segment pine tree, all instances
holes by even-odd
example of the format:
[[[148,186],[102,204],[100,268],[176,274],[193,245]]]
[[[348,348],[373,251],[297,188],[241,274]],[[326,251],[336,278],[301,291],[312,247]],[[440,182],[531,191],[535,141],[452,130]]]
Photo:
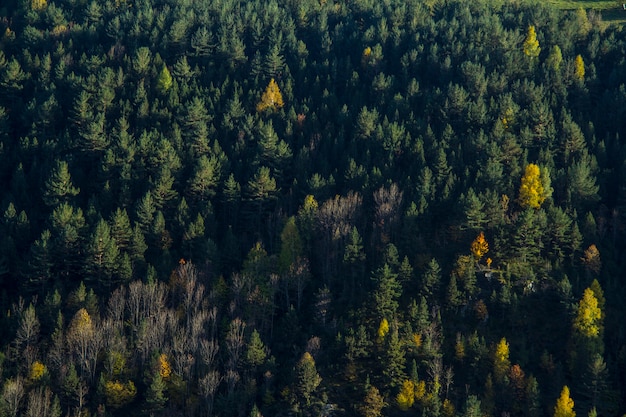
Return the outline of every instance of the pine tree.
[[[173,81],[171,74],[166,65],[163,65],[158,77],[157,81],[156,88],[159,93],[163,94],[167,93],[170,88],[172,87]]]
[[[63,202],[70,202],[72,198],[79,194],[80,189],[73,186],[73,185],[69,171],[68,163],[64,161],[57,161],[55,166],[45,183],[45,189],[43,194],[43,198],[46,205],[54,207]]]
[[[303,400],[306,406],[310,405],[312,398],[322,379],[317,372],[314,359],[309,352],[305,352],[296,365],[295,373],[296,379],[294,389],[298,397]]]
[[[109,225],[105,220],[101,219],[98,223],[89,241],[87,249],[87,258],[85,264],[85,278],[101,288],[105,288],[110,289],[113,283],[113,277],[116,272],[119,254],[119,250],[115,241],[111,236],[111,231]]]
[[[378,287],[373,292],[374,301],[374,305],[379,317],[384,318],[384,317],[395,318],[398,307],[398,298],[400,297],[402,290],[401,286],[397,281],[397,275],[391,271],[391,268],[386,264],[374,271],[372,278]]]

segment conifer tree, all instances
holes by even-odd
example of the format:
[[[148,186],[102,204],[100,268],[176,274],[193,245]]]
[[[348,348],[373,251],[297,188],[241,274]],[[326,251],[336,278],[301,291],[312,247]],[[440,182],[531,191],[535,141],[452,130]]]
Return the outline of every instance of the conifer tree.
[[[304,400],[303,402],[306,406],[310,405],[314,393],[320,384],[322,379],[317,372],[314,359],[309,352],[305,352],[296,365],[296,379],[294,388],[296,393],[300,400]]]
[[[63,202],[69,202],[74,197],[79,194],[80,189],[73,186],[67,162],[63,161],[57,161],[55,166],[45,183],[45,189],[43,194],[44,202],[49,206],[54,207]]]
[[[173,81],[171,74],[166,65],[163,65],[158,77],[157,81],[156,88],[159,93],[163,94],[167,93],[170,88],[172,87]]]

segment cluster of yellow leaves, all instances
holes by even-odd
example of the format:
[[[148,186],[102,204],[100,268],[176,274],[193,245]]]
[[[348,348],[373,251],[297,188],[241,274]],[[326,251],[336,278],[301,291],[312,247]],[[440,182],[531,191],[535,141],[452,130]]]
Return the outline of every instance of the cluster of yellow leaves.
[[[258,112],[262,112],[268,110],[278,110],[284,106],[282,95],[276,81],[272,78],[269,83],[264,93],[262,94],[261,101],[258,103],[256,108]]]
[[[561,394],[556,403],[554,410],[554,417],[575,417],[576,415],[575,411],[573,410],[574,406],[574,401],[570,397],[570,392],[568,387],[564,386],[562,390]]]
[[[37,11],[39,11],[45,9],[47,6],[47,0],[31,0],[31,6],[32,10]]]
[[[38,361],[35,361],[31,366],[29,377],[32,381],[38,381],[45,375],[47,371],[46,366],[42,363]]]
[[[539,208],[545,200],[545,191],[541,179],[541,175],[539,166],[531,163],[526,167],[524,176],[522,178],[519,193],[519,201],[522,207]]]
[[[452,417],[456,416],[456,412],[455,408],[453,404],[450,400],[446,398],[443,402],[442,407],[442,413],[444,417]]]
[[[159,371],[160,376],[164,379],[170,378],[171,374],[171,367],[166,354],[162,353],[159,357],[158,361]]]
[[[412,407],[414,403],[415,399],[415,384],[410,380],[405,380],[400,391],[396,397],[396,401],[398,406],[401,410],[405,411]]]
[[[573,325],[575,330],[582,335],[589,338],[598,336],[600,332],[602,312],[598,305],[598,301],[592,289],[588,288],[584,292],[582,298],[579,303],[576,316]]]
[[[486,240],[483,232],[481,231],[480,233],[472,243],[471,246],[471,252],[476,260],[480,260],[489,250],[489,246]]]
[[[502,338],[495,348],[494,357],[494,374],[497,379],[500,380],[504,377],[509,370],[510,366],[509,355],[509,344],[504,337]]]
[[[534,58],[538,57],[541,49],[538,42],[536,34],[535,27],[530,25],[527,30],[527,35],[523,45],[524,54],[530,57]]]
[[[54,26],[54,27],[51,33],[53,37],[58,37],[68,32],[68,29],[66,25],[65,25],[62,24]]]
[[[417,333],[414,333],[412,336],[412,341],[415,348],[417,348],[421,347],[422,343],[422,338],[421,334]]]
[[[386,318],[383,318],[380,323],[379,326],[377,333],[379,340],[383,341],[382,340],[388,333],[390,329],[388,321]]]
[[[134,398],[136,394],[136,387],[132,381],[128,381],[126,384],[119,381],[107,381],[104,385],[104,391],[107,404],[113,408],[119,408],[131,402]]]
[[[415,400],[419,401],[423,400],[426,394],[426,385],[424,381],[418,381],[415,385],[414,393],[415,399]]]
[[[401,410],[405,411],[412,407],[416,401],[421,401],[425,399],[426,393],[426,385],[424,381],[414,382],[410,380],[404,380],[400,391],[396,397],[396,402],[398,406]]]
[[[580,81],[584,81],[585,71],[585,65],[582,57],[579,53],[579,55],[577,55],[575,59],[574,74],[576,79]]]

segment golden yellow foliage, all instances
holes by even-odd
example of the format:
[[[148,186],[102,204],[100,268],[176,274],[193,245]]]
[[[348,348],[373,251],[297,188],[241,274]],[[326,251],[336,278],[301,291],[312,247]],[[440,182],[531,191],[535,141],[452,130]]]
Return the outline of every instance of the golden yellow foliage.
[[[506,374],[509,370],[510,366],[509,355],[509,345],[505,338],[502,338],[495,348],[494,357],[494,375],[497,380],[501,380]]]
[[[422,343],[422,338],[421,334],[415,333],[412,336],[412,340],[414,347],[418,348],[421,347]]]
[[[574,406],[574,401],[570,397],[570,392],[568,387],[564,386],[562,390],[561,394],[556,403],[554,410],[554,417],[575,417],[576,415],[575,411],[573,410]]]
[[[585,71],[585,65],[582,57],[579,53],[579,55],[577,55],[575,59],[574,74],[576,79],[580,81],[584,81]]]
[[[423,400],[426,394],[426,386],[425,381],[418,381],[414,386],[414,396],[415,400],[419,401]]]
[[[45,9],[47,6],[47,0],[31,0],[31,6],[32,10],[37,11],[39,11]]]
[[[159,357],[158,361],[159,371],[160,376],[164,379],[170,378],[171,374],[171,367],[166,354],[162,353]]]
[[[541,180],[541,174],[539,166],[531,163],[526,167],[524,176],[522,178],[519,193],[519,201],[521,206],[524,207],[539,208],[545,200],[545,193],[542,181]]]
[[[489,250],[488,242],[486,240],[482,231],[480,233],[472,243],[471,246],[471,252],[476,260],[477,261],[485,255]]]
[[[258,103],[256,108],[258,112],[262,112],[269,109],[273,111],[282,108],[284,105],[282,95],[276,81],[272,78],[269,83],[264,93],[262,94],[261,101]]]
[[[132,381],[128,381],[126,384],[119,381],[107,381],[104,385],[104,392],[106,399],[107,405],[113,408],[119,408],[131,402],[134,398],[136,394],[136,387]]]
[[[377,333],[380,340],[381,339],[382,340],[388,333],[390,329],[389,326],[388,320],[385,318],[383,318],[380,323]]]
[[[541,50],[539,43],[537,39],[535,28],[534,26],[530,25],[527,30],[527,35],[523,45],[524,54],[532,58],[538,57]]]
[[[29,377],[32,381],[38,381],[45,375],[47,371],[46,366],[42,363],[38,361],[35,361],[31,366]]]
[[[445,417],[452,417],[456,416],[456,412],[455,408],[453,404],[450,400],[446,398],[443,402],[442,407],[442,415]]]
[[[576,316],[574,320],[573,326],[576,331],[585,337],[597,337],[600,333],[602,312],[598,306],[598,302],[592,289],[588,288],[584,292],[582,298],[579,303]]]
[[[486,262],[487,268],[491,268],[492,260],[491,258],[487,258]]]
[[[410,380],[405,380],[402,385],[402,387],[400,391],[396,397],[396,401],[398,406],[401,410],[405,411],[412,407],[414,403],[415,397],[415,384]]]

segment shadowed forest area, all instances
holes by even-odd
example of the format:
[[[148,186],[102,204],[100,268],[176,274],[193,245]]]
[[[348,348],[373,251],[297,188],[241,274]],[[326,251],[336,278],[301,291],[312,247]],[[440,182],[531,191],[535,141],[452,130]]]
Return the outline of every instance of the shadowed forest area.
[[[596,12],[558,10],[538,3],[441,0],[213,0],[5,0],[0,11],[0,417],[235,416],[613,417],[626,414],[626,143],[626,34],[620,25],[605,25]]]

